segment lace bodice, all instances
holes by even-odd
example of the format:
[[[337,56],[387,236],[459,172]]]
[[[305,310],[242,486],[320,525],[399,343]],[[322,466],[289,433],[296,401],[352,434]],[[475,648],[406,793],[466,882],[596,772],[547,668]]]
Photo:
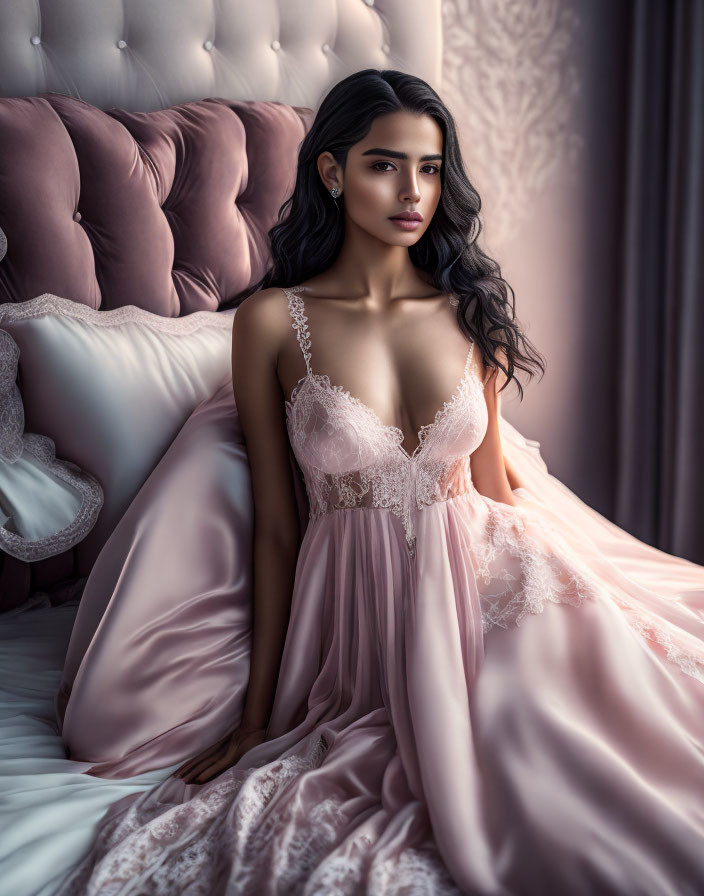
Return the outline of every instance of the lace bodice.
[[[410,510],[466,493],[471,487],[470,455],[482,442],[489,422],[483,393],[483,385],[472,361],[474,342],[470,342],[463,375],[454,393],[438,410],[433,421],[419,429],[417,446],[411,455],[403,446],[403,432],[399,427],[383,423],[374,410],[340,386],[331,384],[329,376],[312,372],[310,355],[311,341],[301,293],[305,287],[298,286],[285,289],[292,321],[306,365],[306,372],[296,384],[286,405],[287,426],[292,448],[303,473],[309,504],[310,519],[315,519],[330,511],[343,508],[372,507],[389,509],[401,519],[411,557],[415,555],[415,533]]]

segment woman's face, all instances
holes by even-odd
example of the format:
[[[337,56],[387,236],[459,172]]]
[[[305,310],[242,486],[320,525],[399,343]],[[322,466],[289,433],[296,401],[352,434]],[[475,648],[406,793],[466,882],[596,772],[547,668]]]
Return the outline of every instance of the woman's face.
[[[329,191],[334,185],[343,193],[346,219],[384,243],[408,247],[416,243],[428,227],[440,200],[443,141],[442,130],[432,117],[399,111],[375,119],[366,137],[350,148],[344,173],[329,152],[321,154],[318,161],[319,171]],[[418,212],[423,218],[417,224],[405,227],[391,218],[404,212]]]

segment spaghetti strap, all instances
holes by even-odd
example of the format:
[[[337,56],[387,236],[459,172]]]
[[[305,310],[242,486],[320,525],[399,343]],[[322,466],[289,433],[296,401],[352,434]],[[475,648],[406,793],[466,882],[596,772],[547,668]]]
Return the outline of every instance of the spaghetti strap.
[[[302,296],[298,294],[305,287],[299,286],[287,288],[282,288],[288,299],[288,306],[292,321],[292,326],[296,331],[297,340],[301,349],[305,361],[307,374],[311,376],[310,353],[311,343],[307,320],[304,310],[304,304]]]
[[[474,346],[474,340],[470,338],[470,344],[466,359],[463,376],[466,380],[467,375],[468,375],[472,358]]]

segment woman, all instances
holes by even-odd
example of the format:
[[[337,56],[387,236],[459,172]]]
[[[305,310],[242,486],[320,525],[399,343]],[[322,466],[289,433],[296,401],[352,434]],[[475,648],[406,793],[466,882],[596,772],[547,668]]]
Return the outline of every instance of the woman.
[[[245,706],[237,726],[151,791],[117,801],[104,816],[91,851],[61,892],[262,893],[683,894],[704,891],[704,569],[672,557],[670,586],[653,576],[659,594],[613,562],[574,518],[507,476],[499,431],[499,393],[523,370],[545,368],[516,322],[499,268],[478,249],[480,200],[464,173],[452,117],[427,83],[400,72],[364,70],[337,84],[324,100],[300,151],[297,179],[286,216],[271,230],[272,268],[239,302],[233,325],[233,387],[249,455],[254,501],[254,633]],[[303,472],[310,516],[302,541],[288,456],[290,445]],[[665,555],[642,546],[640,556],[665,571]]]

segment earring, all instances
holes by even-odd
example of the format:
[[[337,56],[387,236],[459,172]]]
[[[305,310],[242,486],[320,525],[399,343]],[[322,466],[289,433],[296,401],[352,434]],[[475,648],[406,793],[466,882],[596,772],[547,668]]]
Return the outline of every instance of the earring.
[[[335,199],[339,196],[340,192],[338,188],[337,187],[333,187],[330,191],[332,197]]]

